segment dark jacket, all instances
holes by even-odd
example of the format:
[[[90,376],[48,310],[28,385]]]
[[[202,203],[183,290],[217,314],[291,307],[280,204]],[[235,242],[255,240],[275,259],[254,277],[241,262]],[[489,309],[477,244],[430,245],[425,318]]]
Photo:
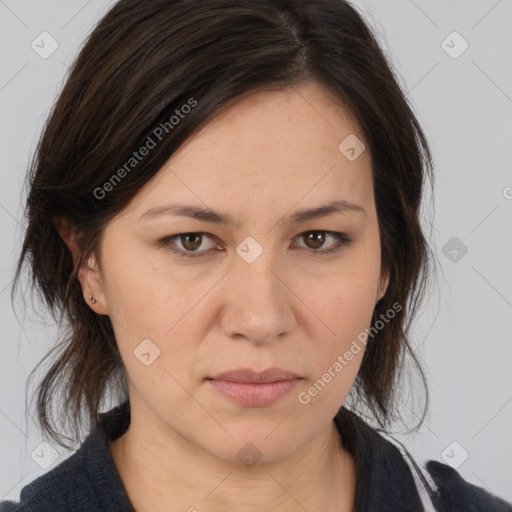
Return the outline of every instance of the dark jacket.
[[[442,463],[431,460],[425,465],[430,475],[425,476],[413,461],[409,460],[405,449],[391,438],[386,438],[349,410],[342,408],[335,419],[344,446],[353,454],[357,469],[356,508],[357,512],[416,512],[437,510],[444,512],[512,512],[512,505],[476,486],[464,481],[457,471]],[[0,503],[0,512],[129,512],[134,512],[108,448],[108,441],[121,436],[128,428],[131,420],[128,401],[101,415],[100,421],[96,424],[78,450],[54,468],[21,489],[20,503],[5,501]]]

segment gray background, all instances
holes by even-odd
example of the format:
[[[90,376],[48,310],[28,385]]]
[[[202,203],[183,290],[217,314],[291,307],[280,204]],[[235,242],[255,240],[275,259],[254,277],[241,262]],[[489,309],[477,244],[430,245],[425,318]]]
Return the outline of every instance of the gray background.
[[[433,199],[427,199],[423,222],[440,264],[437,285],[426,301],[412,335],[429,380],[432,398],[429,416],[417,434],[399,436],[419,462],[434,458],[454,465],[465,479],[512,501],[512,384],[510,365],[512,350],[512,0],[445,1],[407,0],[369,0],[354,2],[376,30],[429,139],[435,159],[437,183]],[[22,182],[43,122],[61,86],[66,70],[89,31],[112,3],[98,0],[0,0],[0,36],[1,50],[0,89],[2,165],[0,195],[0,316],[2,324],[0,371],[0,499],[18,499],[21,488],[71,455],[58,447],[41,446],[41,437],[30,418],[25,418],[25,390],[28,373],[54,343],[57,332],[49,317],[32,310],[28,296],[26,310],[18,297],[15,314],[8,294],[21,238]],[[58,42],[58,49],[45,60],[31,48],[31,43],[46,31]],[[470,46],[461,54],[463,39],[451,35],[455,30]]]

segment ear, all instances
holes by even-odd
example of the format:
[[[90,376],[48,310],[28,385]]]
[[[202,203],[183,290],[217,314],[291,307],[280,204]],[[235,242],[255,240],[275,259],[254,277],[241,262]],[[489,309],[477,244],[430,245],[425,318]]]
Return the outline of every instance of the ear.
[[[381,275],[377,291],[376,299],[376,303],[384,296],[387,290],[387,288],[389,284],[389,279],[390,273],[388,269],[384,269],[381,273]]]
[[[95,255],[91,255],[84,264],[83,262],[78,270],[78,279],[80,283],[85,301],[92,310],[99,314],[104,315],[108,314],[104,293],[104,289],[100,270]],[[78,242],[78,234],[66,218],[55,218],[54,221],[55,226],[60,236],[70,251],[72,255],[75,267],[78,263],[82,252]],[[95,299],[96,303],[92,303],[91,296]]]

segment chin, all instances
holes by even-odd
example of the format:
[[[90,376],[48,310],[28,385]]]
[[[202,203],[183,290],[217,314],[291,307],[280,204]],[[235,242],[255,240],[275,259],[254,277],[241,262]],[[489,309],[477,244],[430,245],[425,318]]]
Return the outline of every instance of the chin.
[[[285,459],[295,452],[301,443],[297,436],[298,432],[290,426],[285,427],[279,420],[258,422],[254,420],[250,422],[241,422],[231,426],[225,423],[225,429],[234,437],[228,437],[225,433],[214,438],[210,436],[201,443],[204,449],[216,457],[231,464],[235,463],[245,465],[249,468],[256,464],[273,462]]]

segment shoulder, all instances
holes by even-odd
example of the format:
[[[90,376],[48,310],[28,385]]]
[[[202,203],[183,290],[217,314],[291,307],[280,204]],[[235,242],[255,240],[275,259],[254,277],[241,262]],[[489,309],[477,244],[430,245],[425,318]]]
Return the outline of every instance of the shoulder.
[[[22,489],[20,495],[20,501],[16,503],[10,501],[0,502],[0,512],[46,512],[50,510],[54,512],[102,512],[106,510],[133,511],[131,505],[108,450],[108,442],[104,432],[95,428],[76,452],[50,471],[31,482]]]
[[[0,512],[33,512],[50,509],[44,507],[51,507],[52,511],[58,512],[66,510],[73,510],[73,506],[82,491],[87,488],[87,472],[86,443],[83,443],[79,450],[48,472],[37,478],[22,488],[19,502],[6,501],[0,502]]]
[[[19,502],[5,501],[0,503],[0,512],[70,512],[102,512],[106,510],[127,511],[134,512],[110,453],[108,443],[124,432],[128,427],[130,419],[129,403],[125,402],[110,411],[100,414],[101,420],[96,423],[77,451],[53,469],[22,488]]]
[[[435,489],[435,493],[434,498],[438,506],[440,511],[483,512],[512,512],[512,503],[507,502],[482,488],[465,481],[459,473],[453,468],[448,465],[435,460],[429,460],[425,465],[428,472],[434,483]]]
[[[335,419],[339,427],[342,443],[354,456],[358,470],[358,503],[363,511],[414,511],[421,510],[443,512],[512,512],[512,504],[467,481],[452,467],[435,460],[429,460],[420,467],[403,444],[394,437],[379,428],[373,427],[352,411],[342,408]]]

